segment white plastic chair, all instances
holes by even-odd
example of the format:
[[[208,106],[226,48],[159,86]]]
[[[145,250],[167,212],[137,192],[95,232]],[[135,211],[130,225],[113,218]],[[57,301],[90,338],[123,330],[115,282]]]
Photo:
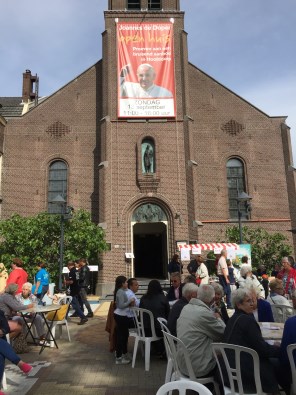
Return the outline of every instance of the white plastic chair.
[[[293,354],[294,350],[296,350],[296,344],[291,344],[287,346],[287,352],[289,360],[292,375],[291,394],[292,395],[296,394],[296,368],[294,359]]]
[[[63,325],[65,325],[67,330],[68,338],[69,342],[71,342],[67,318],[68,318],[68,314],[71,302],[72,302],[72,297],[70,296],[65,296],[59,300],[59,304],[62,305],[66,304],[69,306],[68,309],[65,314],[64,318],[60,320],[50,321],[48,321],[50,325],[52,321],[52,326],[51,330],[54,338],[56,337],[56,328],[58,325],[59,331],[59,337],[63,336],[62,335],[62,329]],[[51,340],[50,343],[50,347],[54,347],[55,346],[54,341]]]
[[[223,382],[224,390],[224,395],[244,395],[244,391],[242,381],[241,373],[245,366],[241,366],[241,353],[245,353],[250,355],[253,359],[254,375],[255,382],[256,388],[256,392],[249,395],[263,395],[265,394],[262,389],[260,375],[260,371],[259,356],[255,350],[237,345],[228,344],[224,343],[212,343],[212,347],[214,355],[216,359],[219,369],[221,378]],[[223,372],[221,365],[221,358],[222,358],[227,372],[230,388],[224,385]],[[235,366],[230,366],[229,357],[229,351],[231,351],[231,356],[234,360]],[[236,392],[236,387],[238,388],[238,392]]]
[[[176,337],[164,331],[163,330],[165,344],[173,364],[173,372],[171,376],[171,380],[184,380],[188,381],[189,380],[202,384],[207,384],[211,383],[214,385],[215,393],[216,395],[220,395],[219,389],[219,385],[215,381],[213,376],[199,378],[195,376],[189,354],[187,349],[182,341]],[[178,359],[182,354],[186,365],[186,369],[188,373],[188,376],[182,373],[179,366]]]
[[[167,366],[165,378],[165,383],[167,383],[171,381],[171,378],[173,370],[173,362],[171,358],[171,356],[168,349],[167,348],[167,342],[164,341],[167,358]],[[162,331],[171,334],[171,333],[167,326],[167,321],[165,318],[159,317],[157,319],[161,327]]]
[[[283,305],[279,304],[271,304],[270,307],[271,305],[272,312],[275,322],[284,323],[290,317],[294,315],[295,315],[295,313],[292,307],[292,306]]]
[[[145,371],[149,371],[150,367],[150,359],[151,343],[155,341],[159,341],[163,338],[156,336],[154,321],[154,317],[151,311],[142,308],[134,307],[132,309],[134,312],[137,331],[134,336],[135,336],[135,340],[133,354],[132,364],[132,368],[134,368],[136,359],[139,342],[143,342],[145,347]],[[144,321],[144,315],[148,316],[150,323],[150,327],[152,336],[148,338],[145,334]]]
[[[168,383],[165,384],[160,387],[157,392],[156,395],[166,395],[171,392],[171,391],[176,390],[178,391],[179,395],[186,395],[186,391],[189,390],[193,391],[199,394],[200,395],[212,395],[212,392],[202,384],[192,381],[188,380],[184,381],[176,381]]]

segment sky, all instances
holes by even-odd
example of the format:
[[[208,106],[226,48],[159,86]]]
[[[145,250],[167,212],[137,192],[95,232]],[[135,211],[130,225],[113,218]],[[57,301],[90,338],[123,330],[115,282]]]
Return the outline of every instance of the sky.
[[[291,127],[291,132],[294,161],[296,165],[296,0],[180,0],[181,10],[185,11],[185,29],[188,34],[189,61],[231,90],[270,116],[288,116],[286,123]],[[53,0],[49,1],[31,0],[26,2],[17,0],[0,0],[1,23],[0,28],[0,96],[22,96],[22,73],[29,68],[33,75],[39,74],[39,95],[44,96],[50,95],[101,59],[101,35],[104,30],[104,17],[103,12],[108,6],[108,0]]]

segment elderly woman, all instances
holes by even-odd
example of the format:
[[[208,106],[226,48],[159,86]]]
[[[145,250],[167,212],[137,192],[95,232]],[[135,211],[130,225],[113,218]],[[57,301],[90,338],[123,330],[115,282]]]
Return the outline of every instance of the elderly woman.
[[[286,297],[282,296],[284,295],[284,288],[282,280],[278,279],[275,279],[270,282],[269,286],[270,290],[270,294],[267,299],[267,301],[271,304],[279,304],[283,305],[290,306],[290,304]]]
[[[10,329],[10,336],[12,339],[19,335],[22,330],[22,327],[16,315],[16,311],[25,310],[33,307],[33,303],[28,304],[26,305],[22,304],[16,299],[15,295],[18,288],[17,284],[12,283],[12,284],[7,285],[5,289],[5,293],[0,295],[0,308],[4,313],[5,317],[7,318]],[[14,319],[15,315],[17,319]]]
[[[213,304],[211,305],[211,309],[216,313],[218,313],[224,322],[226,324],[229,319],[226,306],[224,302],[223,303],[224,292],[223,288],[220,284],[216,283],[212,283],[211,285],[214,289],[215,293],[215,298]]]
[[[226,327],[223,342],[250,348],[256,351],[259,355],[261,383],[264,392],[274,394],[278,393],[278,383],[275,374],[275,370],[270,358],[278,358],[280,353],[279,347],[270,345],[263,339],[260,328],[253,315],[254,307],[254,299],[251,291],[247,288],[240,288],[232,292],[232,304],[235,309],[235,314],[228,320]],[[241,366],[243,366],[242,375],[242,379],[245,393],[251,392],[255,394],[255,385],[253,373],[253,365],[250,356],[242,353],[241,360]],[[230,384],[226,382],[225,385]]]
[[[32,284],[28,282],[23,284],[22,289],[22,293],[16,295],[16,298],[19,303],[23,305],[33,305],[38,303],[38,301],[37,297],[33,294],[32,293]],[[38,337],[42,340],[45,338],[44,324],[43,320],[41,316],[37,314],[35,317],[34,321],[34,325],[36,329]],[[33,316],[31,313],[27,313],[24,318],[28,322],[32,322],[33,318]],[[14,320],[18,320],[21,324],[23,322],[22,317],[14,317]]]
[[[252,286],[260,291],[260,297],[265,298],[265,292],[263,287],[260,283],[256,276],[252,273],[252,266],[248,264],[244,264],[241,268],[240,273],[240,277],[238,280],[238,284],[240,288],[247,286]]]
[[[278,273],[277,278],[282,280],[283,282],[284,289],[284,293],[292,295],[292,293],[295,289],[296,274],[296,270],[291,266],[291,262],[289,261],[288,257],[283,257],[282,260],[282,270]]]
[[[259,288],[255,287],[251,284],[250,284],[244,288],[248,289],[250,291],[253,297],[253,303],[254,305],[253,310],[253,314],[256,321],[261,322],[274,322],[274,319],[272,311],[270,304],[266,300],[261,297],[261,292]]]

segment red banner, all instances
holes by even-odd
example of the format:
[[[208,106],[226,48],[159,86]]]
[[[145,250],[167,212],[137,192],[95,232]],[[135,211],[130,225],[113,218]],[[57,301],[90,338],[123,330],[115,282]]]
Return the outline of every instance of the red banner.
[[[175,87],[174,64],[173,39],[173,23],[117,23],[118,65],[118,117],[133,118],[140,118],[175,117]]]

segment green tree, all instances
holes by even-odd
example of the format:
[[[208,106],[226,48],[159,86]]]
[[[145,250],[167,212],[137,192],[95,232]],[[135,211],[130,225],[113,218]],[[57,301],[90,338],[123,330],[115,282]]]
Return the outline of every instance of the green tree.
[[[35,216],[29,217],[22,217],[16,214],[5,220],[0,221],[0,258],[7,268],[9,268],[12,257],[18,257],[24,261],[24,268],[28,271],[30,280],[33,281],[37,263],[43,261],[47,263],[47,267],[53,281],[57,280],[59,268],[59,256],[60,236],[61,228],[60,215],[54,215],[46,213],[40,213]],[[83,210],[78,210],[73,213],[72,218],[64,222],[64,265],[67,261],[83,257],[87,258],[90,264],[99,265],[99,253],[107,249],[103,230],[91,221],[90,213]]]
[[[287,239],[283,234],[278,232],[272,233],[267,232],[264,228],[255,228],[243,227],[242,230],[244,243],[251,244],[252,266],[256,268],[260,265],[264,265],[269,273],[272,271],[276,263],[280,262],[282,257],[290,255],[292,251],[292,249],[290,245],[286,243]],[[233,243],[239,243],[239,227],[235,226],[226,229],[226,241]]]

